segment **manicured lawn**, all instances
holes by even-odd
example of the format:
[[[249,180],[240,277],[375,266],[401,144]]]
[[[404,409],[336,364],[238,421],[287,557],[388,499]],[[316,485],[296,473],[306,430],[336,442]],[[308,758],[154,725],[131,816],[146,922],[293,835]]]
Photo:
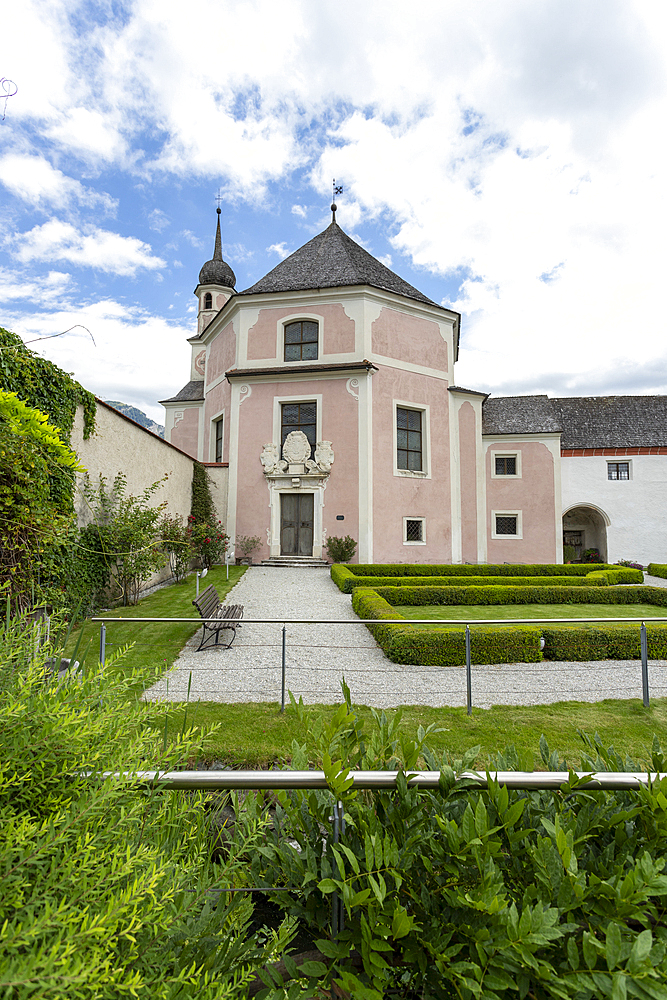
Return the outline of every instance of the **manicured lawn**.
[[[542,769],[538,746],[540,737],[544,734],[552,750],[556,748],[572,767],[578,765],[583,744],[577,733],[578,728],[592,736],[598,732],[605,746],[613,745],[621,754],[647,760],[654,734],[667,747],[667,699],[654,700],[647,711],[639,699],[622,701],[607,700],[595,704],[567,702],[544,706],[515,707],[501,706],[486,710],[474,709],[470,718],[463,708],[434,708],[410,705],[403,709],[403,727],[407,733],[415,733],[418,727],[434,723],[446,731],[432,736],[429,741],[432,748],[449,753],[453,759],[460,758],[467,749],[479,745],[478,766],[492,765],[495,753],[512,744],[517,748],[523,770]],[[281,716],[278,705],[262,703],[227,704],[199,702],[188,705],[187,725],[200,728],[218,724],[220,728],[208,738],[206,757],[232,767],[265,767],[272,762],[290,760],[292,740],[305,743],[306,732],[289,706]],[[182,730],[184,707],[181,703],[170,713],[169,730],[175,738]],[[312,712],[330,716],[334,710],[332,706],[312,706]],[[370,709],[364,706],[354,706],[361,716],[370,718]],[[312,766],[320,765],[320,761],[312,760]]]
[[[119,669],[140,668],[147,686],[173,664],[180,650],[199,627],[196,623],[146,623],[130,624],[109,622],[106,627],[106,640],[107,658],[120,647],[130,643],[135,643],[119,664]],[[159,590],[141,600],[133,607],[118,607],[105,612],[103,617],[120,617],[127,619],[146,617],[198,617],[197,609],[191,604],[196,592],[195,575],[191,574],[186,580]],[[200,584],[200,591],[210,584],[215,586],[222,600],[244,573],[245,567],[229,567],[229,582],[227,582],[225,567],[214,567]],[[86,661],[91,662],[99,657],[100,624],[87,621],[83,627],[84,633],[80,648],[80,656],[88,646]],[[78,639],[79,629],[71,637],[70,650]]]
[[[489,619],[548,619],[625,617],[630,618],[646,618],[667,617],[667,609],[645,604],[629,605],[582,604],[550,604],[546,605],[530,604],[529,605],[415,606],[395,606],[395,612],[407,619],[455,620],[471,621]]]

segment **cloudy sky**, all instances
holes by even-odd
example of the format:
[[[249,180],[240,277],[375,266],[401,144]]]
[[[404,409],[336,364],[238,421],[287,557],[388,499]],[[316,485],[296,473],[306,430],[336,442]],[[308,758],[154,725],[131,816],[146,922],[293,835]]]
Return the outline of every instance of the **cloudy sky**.
[[[68,335],[31,345],[101,396],[133,403],[162,423],[159,399],[174,393],[188,378],[188,336],[194,332],[196,281],[200,265],[212,255],[217,191],[222,193],[224,253],[237,274],[237,289],[247,287],[328,224],[332,177],[345,186],[337,214],[342,227],[378,258],[434,299],[463,313],[462,347],[456,382],[497,394],[541,392],[569,395],[667,392],[667,340],[664,329],[667,6],[663,0],[419,0],[242,0],[25,0],[3,7],[0,52],[0,324],[33,341],[81,324]]]

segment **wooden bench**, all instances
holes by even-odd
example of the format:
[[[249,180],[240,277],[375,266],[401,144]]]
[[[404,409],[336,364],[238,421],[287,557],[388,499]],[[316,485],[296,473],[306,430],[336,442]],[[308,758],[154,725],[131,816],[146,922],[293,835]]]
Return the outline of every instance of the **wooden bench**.
[[[197,651],[201,651],[211,633],[215,635],[214,647],[219,645],[219,633],[225,630],[231,630],[233,634],[229,642],[224,648],[230,648],[236,634],[236,629],[240,627],[240,620],[243,616],[243,605],[222,605],[218,594],[214,585],[209,585],[192,603],[198,610],[203,620],[203,632],[202,639]]]

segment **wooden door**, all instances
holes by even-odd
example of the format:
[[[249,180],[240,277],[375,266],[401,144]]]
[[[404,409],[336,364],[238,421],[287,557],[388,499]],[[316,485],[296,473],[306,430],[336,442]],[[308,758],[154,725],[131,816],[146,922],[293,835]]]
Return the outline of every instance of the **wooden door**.
[[[281,494],[281,554],[288,556],[312,556],[313,538],[314,495],[310,493],[302,494]]]

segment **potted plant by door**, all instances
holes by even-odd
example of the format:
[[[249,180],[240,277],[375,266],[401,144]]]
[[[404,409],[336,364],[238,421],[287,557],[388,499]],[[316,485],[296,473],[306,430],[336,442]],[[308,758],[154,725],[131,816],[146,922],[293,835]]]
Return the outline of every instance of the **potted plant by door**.
[[[246,565],[251,566],[253,563],[252,555],[253,551],[259,547],[261,540],[259,536],[239,536],[236,540],[236,551],[240,551],[244,554],[236,557],[236,565]]]

